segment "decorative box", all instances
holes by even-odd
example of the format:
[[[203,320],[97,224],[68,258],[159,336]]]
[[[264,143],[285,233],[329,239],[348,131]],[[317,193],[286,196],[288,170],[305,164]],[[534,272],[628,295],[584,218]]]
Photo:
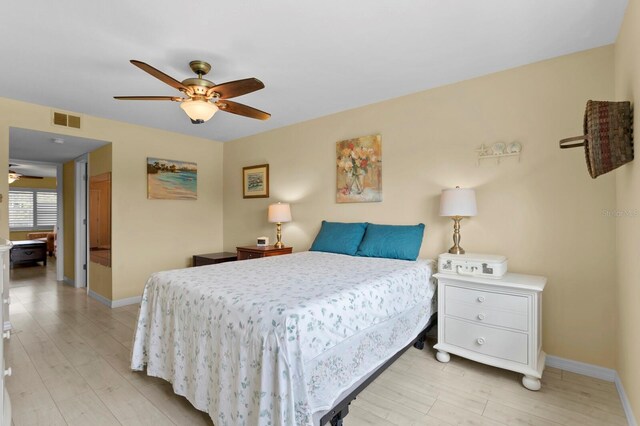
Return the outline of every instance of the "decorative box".
[[[498,279],[504,276],[507,271],[507,258],[501,255],[469,254],[456,254],[444,253],[439,255],[438,262],[438,272],[462,275],[475,276]]]

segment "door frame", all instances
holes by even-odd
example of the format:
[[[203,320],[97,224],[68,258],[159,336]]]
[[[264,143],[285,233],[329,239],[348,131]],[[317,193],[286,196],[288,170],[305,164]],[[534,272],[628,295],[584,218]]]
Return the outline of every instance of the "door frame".
[[[64,199],[63,184],[64,186],[63,177],[63,164],[56,164],[56,174],[57,184],[56,188],[57,196],[57,225],[56,244],[56,281],[64,281]]]
[[[74,160],[75,178],[75,204],[74,208],[75,212],[75,243],[74,282],[76,288],[81,288],[86,287],[89,291],[88,268],[89,251],[88,210],[88,201],[87,197],[88,185],[88,176],[89,172],[88,167],[89,163],[88,154],[84,154]]]

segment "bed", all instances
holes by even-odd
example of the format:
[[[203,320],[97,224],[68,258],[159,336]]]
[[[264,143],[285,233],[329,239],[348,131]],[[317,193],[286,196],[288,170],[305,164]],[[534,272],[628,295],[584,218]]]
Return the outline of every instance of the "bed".
[[[321,252],[303,252],[290,255],[154,273],[145,286],[133,347],[131,368],[171,382],[175,393],[184,396],[198,409],[208,413],[216,426],[263,425],[317,425],[330,419],[341,419],[346,415],[349,398],[405,349],[421,336],[435,311],[434,300],[435,286],[431,278],[433,262],[359,257]]]

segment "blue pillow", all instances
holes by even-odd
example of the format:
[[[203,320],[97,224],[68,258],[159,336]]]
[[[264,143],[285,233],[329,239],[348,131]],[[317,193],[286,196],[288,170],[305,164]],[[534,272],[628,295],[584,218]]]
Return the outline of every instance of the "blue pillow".
[[[340,254],[355,255],[361,242],[367,226],[367,223],[346,223],[322,221],[321,228],[312,245],[309,251],[315,251],[335,253]]]
[[[368,224],[365,234],[356,254],[356,256],[389,258],[415,261],[418,257],[423,237],[425,225],[421,223],[417,225],[384,225]]]

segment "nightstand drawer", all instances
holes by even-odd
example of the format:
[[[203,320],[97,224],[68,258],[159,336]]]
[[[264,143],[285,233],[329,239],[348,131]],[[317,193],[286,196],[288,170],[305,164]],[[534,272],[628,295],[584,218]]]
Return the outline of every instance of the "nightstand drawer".
[[[457,303],[461,303],[469,305],[476,306],[486,309],[496,309],[502,311],[510,311],[524,315],[528,315],[528,300],[526,296],[515,295],[486,291],[476,290],[467,288],[459,287],[455,285],[447,285],[445,292],[446,304]]]
[[[292,247],[277,248],[274,246],[252,246],[248,247],[237,247],[237,260],[255,259],[259,258],[291,254],[292,252]]]
[[[261,258],[265,256],[261,253],[257,253],[244,251],[238,251],[238,252],[237,256],[238,260],[243,260]]]
[[[528,338],[527,334],[520,333],[507,330],[498,329],[487,326],[472,324],[468,322],[449,317],[445,317],[445,322],[444,326],[445,334],[444,339],[446,343],[486,355],[520,363],[524,364],[528,364]]]
[[[469,320],[479,324],[487,324],[510,328],[522,331],[528,331],[528,318],[526,308],[523,312],[517,311],[493,308],[479,303],[468,303],[454,299],[448,301],[445,307],[445,315],[452,316]]]

